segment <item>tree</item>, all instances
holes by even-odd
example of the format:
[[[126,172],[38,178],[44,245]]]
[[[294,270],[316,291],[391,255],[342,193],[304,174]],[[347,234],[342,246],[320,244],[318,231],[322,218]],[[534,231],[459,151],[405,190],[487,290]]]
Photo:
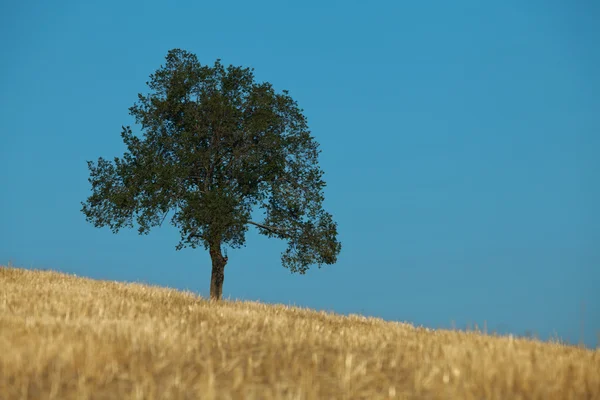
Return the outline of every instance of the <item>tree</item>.
[[[255,226],[262,235],[287,240],[288,246],[281,256],[282,264],[293,272],[304,274],[310,265],[334,264],[342,247],[337,238],[337,225],[322,206],[324,186],[323,173],[318,164],[319,145],[310,134],[305,116],[287,91],[276,93],[271,84],[255,82],[253,69],[231,66],[225,68],[218,59],[213,66],[202,66],[195,55],[181,49],[173,49],[166,55],[166,64],[150,76],[148,95],[140,94],[129,112],[141,127],[141,135],[134,134],[129,126],[123,126],[121,136],[128,151],[111,161],[100,158],[95,162],[88,161],[92,193],[81,206],[87,221],[98,227],[109,226],[114,234],[124,227],[131,228],[137,222],[139,234],[147,234],[151,228],[161,225],[170,213],[170,223],[180,230],[181,238],[176,249],[202,246],[209,251],[212,262],[210,299],[221,300],[226,258],[222,254],[222,246],[237,248],[243,246],[249,225]],[[261,210],[264,218],[261,222],[252,221],[252,213]]]

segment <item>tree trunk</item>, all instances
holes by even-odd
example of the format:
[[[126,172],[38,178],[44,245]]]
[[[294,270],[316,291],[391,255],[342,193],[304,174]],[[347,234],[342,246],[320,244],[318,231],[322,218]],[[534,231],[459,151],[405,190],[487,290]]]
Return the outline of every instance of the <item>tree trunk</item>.
[[[218,301],[222,299],[222,294],[224,278],[224,271],[227,260],[221,253],[220,243],[215,243],[210,245],[210,254],[212,262],[212,269],[210,291],[210,299]]]

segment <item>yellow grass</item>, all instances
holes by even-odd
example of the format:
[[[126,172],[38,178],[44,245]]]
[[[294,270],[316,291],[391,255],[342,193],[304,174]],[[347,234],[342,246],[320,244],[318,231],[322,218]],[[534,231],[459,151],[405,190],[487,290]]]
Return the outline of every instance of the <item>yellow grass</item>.
[[[212,303],[193,294],[165,288],[93,280],[57,273],[0,267],[0,399],[375,399],[600,399],[600,351],[505,337],[493,337],[474,332],[432,330],[360,316],[348,317],[287,306],[228,301]]]

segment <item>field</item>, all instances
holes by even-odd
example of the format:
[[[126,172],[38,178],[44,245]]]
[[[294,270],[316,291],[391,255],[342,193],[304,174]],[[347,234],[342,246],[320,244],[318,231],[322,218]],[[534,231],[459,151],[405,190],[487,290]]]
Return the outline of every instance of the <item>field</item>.
[[[4,400],[21,399],[430,399],[600,399],[600,351],[531,340],[486,335],[476,332],[433,330],[359,316],[343,316],[287,306],[235,301],[211,302],[191,293],[164,288],[87,279],[53,272],[0,267],[0,398]]]

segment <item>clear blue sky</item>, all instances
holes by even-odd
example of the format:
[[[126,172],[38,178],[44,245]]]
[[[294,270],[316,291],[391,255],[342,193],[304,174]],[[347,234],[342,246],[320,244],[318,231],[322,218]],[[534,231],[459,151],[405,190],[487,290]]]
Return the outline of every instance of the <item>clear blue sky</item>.
[[[252,227],[245,249],[230,251],[223,292],[226,297],[292,304],[344,313],[359,313],[434,327],[464,326],[475,323],[506,333],[537,332],[544,340],[555,333],[572,342],[579,341],[582,303],[586,345],[595,346],[600,326],[600,37],[600,3],[593,1],[511,1],[355,2],[349,1],[125,2],[118,1],[2,2],[0,9],[0,264],[54,269],[102,279],[139,281],[186,289],[208,296],[211,258],[203,249],[175,251],[179,233],[165,226],[145,237],[128,230],[117,235],[86,223],[79,204],[90,194],[86,161],[122,155],[121,126],[135,123],[127,112],[171,47],[192,51],[206,65],[221,57],[223,63],[254,67],[257,79],[271,82],[277,90],[287,89],[303,108],[322,151],[321,164],[326,174],[326,207],[337,219],[343,248],[338,264],[310,270],[305,276],[291,274],[279,264],[284,244],[258,235]]]

